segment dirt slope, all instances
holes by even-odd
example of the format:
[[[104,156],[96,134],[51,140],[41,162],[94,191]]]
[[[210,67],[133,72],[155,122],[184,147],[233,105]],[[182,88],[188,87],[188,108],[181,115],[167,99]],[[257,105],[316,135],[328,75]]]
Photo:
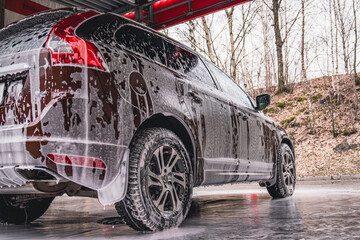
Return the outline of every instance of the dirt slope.
[[[279,95],[270,92],[272,99],[272,104],[263,112],[270,117],[279,122],[294,139],[297,163],[297,176],[347,175],[360,174],[360,121],[355,121],[353,116],[355,93],[354,95],[353,79],[349,76],[336,76],[338,84],[334,85],[338,90],[339,94],[333,102],[334,108],[334,121],[336,136],[335,138],[332,133],[332,124],[330,110],[330,106],[329,77],[325,77],[309,80],[311,100],[315,125],[315,134],[310,134],[310,120],[306,95],[306,87],[305,82],[291,85],[292,93],[283,93]],[[359,97],[360,95],[360,85],[355,88]],[[360,118],[360,108],[358,115]],[[267,91],[259,91],[263,93]]]

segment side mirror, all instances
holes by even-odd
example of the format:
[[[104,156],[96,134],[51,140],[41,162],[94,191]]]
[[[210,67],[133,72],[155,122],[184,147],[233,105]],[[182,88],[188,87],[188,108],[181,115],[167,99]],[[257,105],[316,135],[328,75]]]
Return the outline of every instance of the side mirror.
[[[266,107],[270,105],[270,95],[268,94],[262,94],[264,95],[260,95],[256,97],[256,105],[257,103],[256,109],[258,110],[262,110],[266,108]]]

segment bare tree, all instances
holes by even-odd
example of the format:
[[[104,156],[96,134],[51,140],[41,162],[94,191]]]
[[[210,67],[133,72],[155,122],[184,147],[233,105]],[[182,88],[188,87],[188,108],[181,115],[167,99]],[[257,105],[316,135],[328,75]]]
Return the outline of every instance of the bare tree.
[[[301,5],[302,3],[302,8],[301,6],[302,12],[302,23],[301,52],[301,59],[302,77],[302,81],[304,81],[306,85],[306,93],[308,104],[310,118],[310,122],[311,134],[313,134],[315,133],[314,126],[314,120],[313,116],[311,100],[310,95],[310,90],[309,83],[307,80],[307,71],[305,65],[305,1],[307,0],[302,0]]]
[[[334,111],[334,101],[333,103],[334,96],[334,92],[336,92],[335,83],[335,66],[334,47],[333,30],[332,25],[333,21],[332,20],[333,15],[332,14],[333,7],[332,6],[332,2],[333,1],[329,0],[330,21],[331,25],[330,26],[330,37],[331,41],[330,48],[331,48],[332,74],[331,78],[330,83],[332,87],[329,91],[330,100],[329,104],[331,120],[332,130],[333,136],[336,137],[337,135],[335,128]]]
[[[357,31],[357,9],[356,5],[355,0],[353,0],[353,4],[354,22],[354,45],[354,60],[353,64],[354,80],[354,95],[355,93],[354,119],[355,121],[359,120],[357,112],[358,108],[358,101],[359,103],[356,87],[357,84],[360,84],[359,79],[357,75],[356,64],[357,66],[356,60],[357,62],[357,44],[358,40]]]
[[[234,79],[236,79],[236,73],[237,69],[236,69],[235,50],[235,43],[233,31],[233,19],[234,7],[233,7],[229,9],[231,10],[226,9],[225,11],[227,18],[229,31],[230,41],[231,53],[230,66],[231,64],[230,72],[230,76]]]
[[[190,45],[192,49],[196,50],[197,46],[195,34],[196,27],[195,22],[194,20],[191,20],[186,23],[188,27],[188,31],[189,33],[188,40],[190,41]]]
[[[301,8],[295,16],[290,22],[289,27],[285,29],[285,33],[283,38],[280,27],[280,17],[279,17],[282,0],[272,0],[272,6],[269,5],[266,1],[267,0],[263,0],[266,6],[270,9],[273,14],[274,24],[275,41],[277,57],[278,69],[278,92],[280,93],[284,91],[287,91],[285,84],[284,71],[284,66],[283,47],[284,43],[286,40],[299,15],[301,11]]]
[[[213,53],[213,52],[211,36],[210,30],[205,17],[202,17],[202,22],[205,34],[205,37],[207,49],[208,52],[207,52],[210,59],[215,65],[216,63],[215,57]]]
[[[262,3],[261,5],[260,3],[258,14],[260,18],[262,29],[263,39],[263,43],[264,51],[263,49],[264,58],[263,56],[264,61],[265,75],[265,86],[267,90],[272,84],[272,79],[271,58],[271,51],[270,42],[268,18],[268,14],[264,8]],[[260,66],[262,65],[261,63]]]
[[[284,79],[285,85],[288,85],[289,81],[289,68],[290,62],[289,57],[289,39],[288,36],[285,40],[284,38]],[[288,21],[288,13],[287,2],[288,1],[284,0],[283,11],[284,12],[283,17],[284,20],[282,22],[281,28],[283,28],[287,29]]]
[[[337,0],[337,5],[335,5],[335,0],[334,3],[334,8],[336,19],[339,25],[340,30],[340,34],[342,42],[343,54],[345,70],[346,75],[347,74],[349,74],[349,61],[348,46],[347,48],[350,31],[346,29],[345,16],[344,17],[345,2],[347,1],[342,1],[343,3],[343,5],[340,4],[340,0]]]
[[[335,49],[336,63],[335,72],[337,76],[339,73],[339,58],[338,41],[338,31],[339,33],[337,21],[335,21]],[[337,11],[334,11],[335,17],[336,20],[338,17],[337,15]],[[333,0],[333,5],[336,6],[336,2],[335,1],[337,0]]]
[[[280,30],[279,19],[279,10],[281,2],[281,0],[273,0],[273,6],[271,9],[273,13],[274,17],[274,24],[275,40],[277,56],[278,66],[278,87],[280,92],[284,90],[285,90],[284,70],[283,53],[283,49],[282,49],[284,42],[283,42]]]
[[[241,21],[237,20],[238,24],[237,27],[238,31],[234,30],[234,21],[233,14],[234,16],[235,7],[230,8],[225,10],[226,15],[228,24],[229,35],[230,47],[230,75],[234,80],[238,80],[238,67],[242,61],[245,54],[245,44],[247,35],[250,33],[253,27],[253,21],[256,15],[255,12],[257,7],[251,3],[246,6],[241,6],[239,9],[241,13]]]

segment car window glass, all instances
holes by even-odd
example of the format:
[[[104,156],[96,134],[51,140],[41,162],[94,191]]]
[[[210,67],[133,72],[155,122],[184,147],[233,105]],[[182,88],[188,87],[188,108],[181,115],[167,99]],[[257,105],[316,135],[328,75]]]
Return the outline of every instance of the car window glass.
[[[113,43],[114,39],[114,33],[116,33],[122,25],[128,24],[128,20],[115,15],[107,13],[108,14],[102,14],[95,17],[89,19],[81,24],[76,30],[76,35],[87,40],[98,42],[100,41],[107,44],[111,46],[115,44]]]
[[[198,80],[207,84],[215,88],[214,82],[209,72],[199,57],[192,53],[170,43],[167,43],[167,52],[168,66],[185,74],[194,79]]]
[[[187,73],[197,64],[197,56],[183,49],[168,42],[166,42],[166,43],[167,65],[171,68],[179,71],[186,74]]]
[[[248,96],[241,88],[238,84],[237,84],[229,77],[222,71],[211,63],[208,63],[209,68],[220,85],[224,92],[237,99],[237,102],[247,107],[252,108],[252,105]]]
[[[163,39],[155,34],[133,26],[125,25],[118,30],[115,35],[116,41],[121,45],[130,50],[134,51],[163,64],[173,69],[181,72],[189,76],[193,79],[196,79],[209,85],[215,87],[214,81],[202,61],[194,54]]]
[[[209,72],[200,58],[197,58],[197,63],[193,69],[186,74],[192,77],[199,80],[211,86],[215,87],[214,81],[213,81],[212,77]]]
[[[128,49],[141,54],[149,58],[159,62],[166,65],[166,58],[164,42],[162,38],[142,29],[128,25],[125,25],[118,30],[115,35],[116,41],[121,45]]]

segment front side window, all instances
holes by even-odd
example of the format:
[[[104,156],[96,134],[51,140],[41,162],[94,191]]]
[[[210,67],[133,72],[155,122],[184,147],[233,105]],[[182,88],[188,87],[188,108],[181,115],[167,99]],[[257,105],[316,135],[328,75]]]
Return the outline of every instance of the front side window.
[[[208,63],[207,65],[214,76],[221,86],[224,92],[228,94],[232,97],[237,99],[237,100],[240,104],[249,108],[253,108],[253,107],[247,94],[242,90],[240,86],[236,83],[222,71],[214,65],[212,63]]]
[[[194,64],[193,68],[189,70],[186,74],[192,78],[192,79],[196,79],[209,85],[216,88],[215,84],[208,70],[205,66],[201,59],[197,57],[196,60],[196,64]]]

